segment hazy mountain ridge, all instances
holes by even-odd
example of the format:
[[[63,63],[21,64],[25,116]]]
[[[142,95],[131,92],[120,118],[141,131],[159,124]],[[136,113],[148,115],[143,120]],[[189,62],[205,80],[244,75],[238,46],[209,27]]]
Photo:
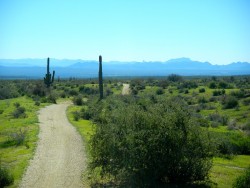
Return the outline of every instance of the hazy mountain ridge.
[[[223,75],[221,76],[230,75],[245,75],[250,74],[250,63],[246,62],[239,62],[233,63],[226,65],[213,65],[208,62],[204,62],[194,61],[187,58],[181,58],[177,59],[172,59],[165,62],[161,62],[157,61],[153,62],[121,62],[117,61],[107,62],[103,62],[103,70],[104,76],[165,76],[173,73],[182,75],[187,76],[210,75]],[[42,78],[44,75],[46,70],[45,68],[47,60],[45,59],[18,59],[16,60],[0,60],[0,77],[17,77],[38,78]],[[50,65],[52,69],[56,71],[56,76],[65,77],[78,77],[89,78],[98,76],[98,61],[90,60],[73,60],[63,59],[65,60],[50,59]]]

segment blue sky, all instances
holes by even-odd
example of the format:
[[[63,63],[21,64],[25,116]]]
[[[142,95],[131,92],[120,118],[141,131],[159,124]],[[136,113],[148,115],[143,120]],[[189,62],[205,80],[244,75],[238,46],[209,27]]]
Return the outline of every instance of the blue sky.
[[[61,59],[82,59],[89,60],[97,59],[100,53],[105,61],[117,60],[122,61],[164,61],[174,58],[186,57],[200,61],[208,61],[213,64],[226,64],[239,61],[246,61],[250,62],[250,1],[246,0],[0,0],[0,59],[6,59],[29,58],[44,58],[49,57]]]

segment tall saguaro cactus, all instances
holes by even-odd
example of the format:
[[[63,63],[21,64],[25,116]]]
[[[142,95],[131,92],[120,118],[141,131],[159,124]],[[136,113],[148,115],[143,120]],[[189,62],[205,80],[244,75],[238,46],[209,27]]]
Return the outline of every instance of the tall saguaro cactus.
[[[49,69],[49,58],[47,58],[47,74],[45,74],[44,81],[44,82],[47,87],[48,89],[54,81],[55,71],[53,71],[53,75],[51,76]]]
[[[99,88],[100,96],[100,100],[103,99],[103,84],[102,69],[102,57],[100,54],[99,59]]]

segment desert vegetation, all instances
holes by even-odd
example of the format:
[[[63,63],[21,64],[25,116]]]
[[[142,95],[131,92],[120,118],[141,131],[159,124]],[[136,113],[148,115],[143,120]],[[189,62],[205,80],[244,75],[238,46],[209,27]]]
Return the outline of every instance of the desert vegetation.
[[[244,180],[236,180],[239,176],[246,177],[244,173],[249,164],[250,144],[250,76],[220,77],[182,77],[176,74],[164,77],[148,78],[103,78],[103,100],[100,100],[99,79],[54,79],[53,84],[48,87],[40,80],[0,80],[0,121],[1,137],[0,141],[1,165],[1,179],[4,175],[10,180],[14,179],[14,185],[18,185],[21,177],[35,148],[38,130],[36,111],[40,108],[51,103],[55,103],[65,100],[70,100],[75,104],[68,109],[68,115],[72,124],[76,126],[84,139],[88,154],[89,171],[87,176],[91,186],[124,186],[128,185],[142,187],[156,185],[163,186],[167,184],[197,185],[216,186],[220,187],[233,186]],[[121,95],[123,83],[128,83],[130,87],[130,95]]]

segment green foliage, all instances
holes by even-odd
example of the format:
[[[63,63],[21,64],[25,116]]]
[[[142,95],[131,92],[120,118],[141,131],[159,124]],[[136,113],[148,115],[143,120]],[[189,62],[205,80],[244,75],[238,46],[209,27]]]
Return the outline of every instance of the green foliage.
[[[196,121],[188,111],[187,107],[179,100],[172,99],[167,101],[154,104],[150,104],[144,107],[134,103],[124,104],[118,102],[107,106],[103,102],[101,117],[97,123],[96,132],[91,139],[91,147],[92,161],[90,167],[93,171],[100,168],[102,175],[106,176],[111,175],[119,181],[126,182],[134,186],[148,186],[160,181],[163,182],[190,182],[198,180],[203,180],[207,177],[211,164],[211,147],[207,133],[200,128]]]
[[[20,106],[20,103],[19,105],[15,104],[16,107],[17,105],[16,109],[12,112],[12,116],[15,118],[20,118],[20,117],[24,118],[28,116],[25,114],[26,109],[24,107]]]
[[[210,90],[211,89],[213,89],[217,88],[217,86],[215,82],[211,82],[209,85]]]
[[[158,88],[156,91],[157,96],[158,95],[160,95],[164,94],[164,90],[162,88]]]
[[[248,167],[244,174],[238,177],[233,184],[233,187],[236,188],[249,188],[250,186],[250,167]]]
[[[204,93],[205,92],[205,88],[200,88],[199,91],[199,93]]]
[[[213,96],[217,96],[225,94],[225,90],[224,89],[222,90],[214,90],[213,92]]]
[[[83,100],[81,95],[79,95],[73,98],[73,102],[74,104],[79,106],[83,105]]]
[[[174,82],[179,82],[183,80],[183,79],[180,75],[174,74],[172,74],[168,76],[168,80]]]
[[[239,104],[238,105],[238,101],[235,97],[229,96],[227,97],[226,97],[225,101],[222,103],[224,103],[223,106],[225,109],[229,109],[237,107]]]
[[[8,170],[2,167],[1,162],[0,164],[0,187],[4,187],[12,184],[14,180],[13,176],[10,174]]]

